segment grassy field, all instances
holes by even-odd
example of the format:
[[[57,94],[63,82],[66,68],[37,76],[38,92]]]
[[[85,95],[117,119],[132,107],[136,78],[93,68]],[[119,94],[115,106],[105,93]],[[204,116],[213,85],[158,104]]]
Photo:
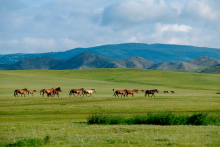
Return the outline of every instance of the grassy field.
[[[204,126],[169,126],[147,125],[88,125],[86,122],[88,117],[97,113],[116,115],[121,115],[127,117],[131,117],[135,115],[143,115],[149,112],[171,112],[178,115],[185,114],[191,115],[195,113],[206,112],[211,116],[220,117],[220,95],[215,93],[220,91],[220,75],[214,74],[203,74],[179,72],[160,71],[136,69],[89,69],[85,70],[66,70],[62,71],[44,70],[4,71],[0,71],[0,146],[13,146],[17,145],[21,142],[32,142],[32,146],[125,146],[220,146],[220,124]],[[175,94],[169,93],[156,93],[156,97],[144,97],[144,92],[135,93],[135,97],[113,97],[113,89],[158,89],[161,91],[175,91]],[[96,89],[97,92],[93,94],[93,97],[69,97],[69,93],[70,89],[80,89],[78,88],[91,89]],[[39,91],[44,88],[47,89],[61,87],[62,91],[59,97],[41,97]],[[13,97],[14,89],[23,89],[36,90],[35,97]],[[22,146],[31,146],[27,143]]]

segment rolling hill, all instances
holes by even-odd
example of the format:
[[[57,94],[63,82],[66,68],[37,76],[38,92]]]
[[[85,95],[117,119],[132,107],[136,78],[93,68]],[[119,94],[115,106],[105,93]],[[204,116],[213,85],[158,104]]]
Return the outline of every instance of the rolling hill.
[[[68,60],[64,60],[56,59],[48,57],[38,57],[40,58],[33,57],[29,57],[20,61],[17,63],[10,65],[4,64],[0,64],[0,70],[18,70],[41,69],[63,70],[72,69],[79,69],[102,68],[130,68],[149,69],[156,70],[177,71],[191,71],[195,70],[195,72],[205,72],[206,68],[210,68],[219,65],[220,61],[214,58],[206,57],[201,57],[191,60],[187,62],[180,61],[175,63],[175,62],[154,63],[145,59],[141,57],[132,57],[125,59],[113,59],[104,57],[90,53],[86,52],[83,53],[72,58]],[[208,71],[214,72],[214,70],[207,70],[206,73],[210,72]],[[197,70],[200,69],[202,70]]]
[[[126,59],[132,57],[140,57],[145,58],[145,59],[156,63],[169,62],[178,62],[180,61],[187,62],[194,59],[199,57],[206,56],[214,58],[220,60],[220,49],[200,47],[189,46],[181,45],[159,44],[153,44],[133,43],[126,43],[122,44],[116,44],[99,46],[95,47],[83,48],[77,48],[69,50],[62,52],[37,53],[33,54],[22,54],[20,53],[16,54],[0,55],[0,63],[3,64],[13,64],[22,60],[28,57],[44,57],[42,56],[60,59],[64,60],[68,60],[82,53],[87,52],[93,53],[93,54],[101,56],[108,58],[117,59]]]

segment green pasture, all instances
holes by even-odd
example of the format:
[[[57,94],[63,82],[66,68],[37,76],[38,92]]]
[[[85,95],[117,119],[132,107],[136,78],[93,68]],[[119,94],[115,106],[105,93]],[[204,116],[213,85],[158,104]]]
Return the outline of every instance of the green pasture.
[[[49,141],[40,145],[45,146],[220,146],[220,123],[212,125],[204,126],[168,126],[146,125],[90,125],[86,124],[87,118],[93,114],[99,114],[121,115],[127,117],[131,117],[135,115],[144,115],[150,112],[154,113],[161,112],[171,112],[177,115],[187,114],[190,115],[197,113],[205,112],[212,116],[220,117],[220,95],[215,93],[220,91],[220,75],[216,74],[203,74],[182,72],[162,71],[135,69],[85,69],[81,70],[33,70],[11,71],[0,71],[0,146],[9,146],[17,143],[23,139],[29,140],[40,140],[44,141],[46,136],[49,136]],[[175,91],[175,94],[169,93],[156,93],[154,97],[145,97],[143,92],[135,93],[135,97],[113,97],[113,87],[115,90],[130,89],[157,89],[161,91]],[[81,89],[79,88],[90,89],[96,89],[97,93],[93,93],[93,97],[69,97],[69,91],[72,89]],[[40,96],[40,89],[49,89],[53,87],[61,87],[62,91],[59,97],[44,97]],[[14,90],[24,88],[31,90],[37,90],[34,97],[14,97]],[[39,144],[34,145],[39,146]]]

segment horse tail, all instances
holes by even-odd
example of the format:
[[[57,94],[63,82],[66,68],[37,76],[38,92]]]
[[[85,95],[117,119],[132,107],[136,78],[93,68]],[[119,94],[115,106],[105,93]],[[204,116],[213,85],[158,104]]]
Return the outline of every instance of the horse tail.
[[[113,90],[114,92],[114,87]]]

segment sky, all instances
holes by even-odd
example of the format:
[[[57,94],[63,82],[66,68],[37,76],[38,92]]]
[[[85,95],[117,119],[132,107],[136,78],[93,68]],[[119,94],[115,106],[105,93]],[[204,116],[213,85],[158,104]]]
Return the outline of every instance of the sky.
[[[0,0],[0,54],[25,53],[39,53],[64,51],[80,47],[85,48],[109,44],[132,43],[138,43],[155,44],[153,43],[188,45],[203,47],[217,48],[220,49],[220,1],[216,0],[91,0],[4,0]]]

